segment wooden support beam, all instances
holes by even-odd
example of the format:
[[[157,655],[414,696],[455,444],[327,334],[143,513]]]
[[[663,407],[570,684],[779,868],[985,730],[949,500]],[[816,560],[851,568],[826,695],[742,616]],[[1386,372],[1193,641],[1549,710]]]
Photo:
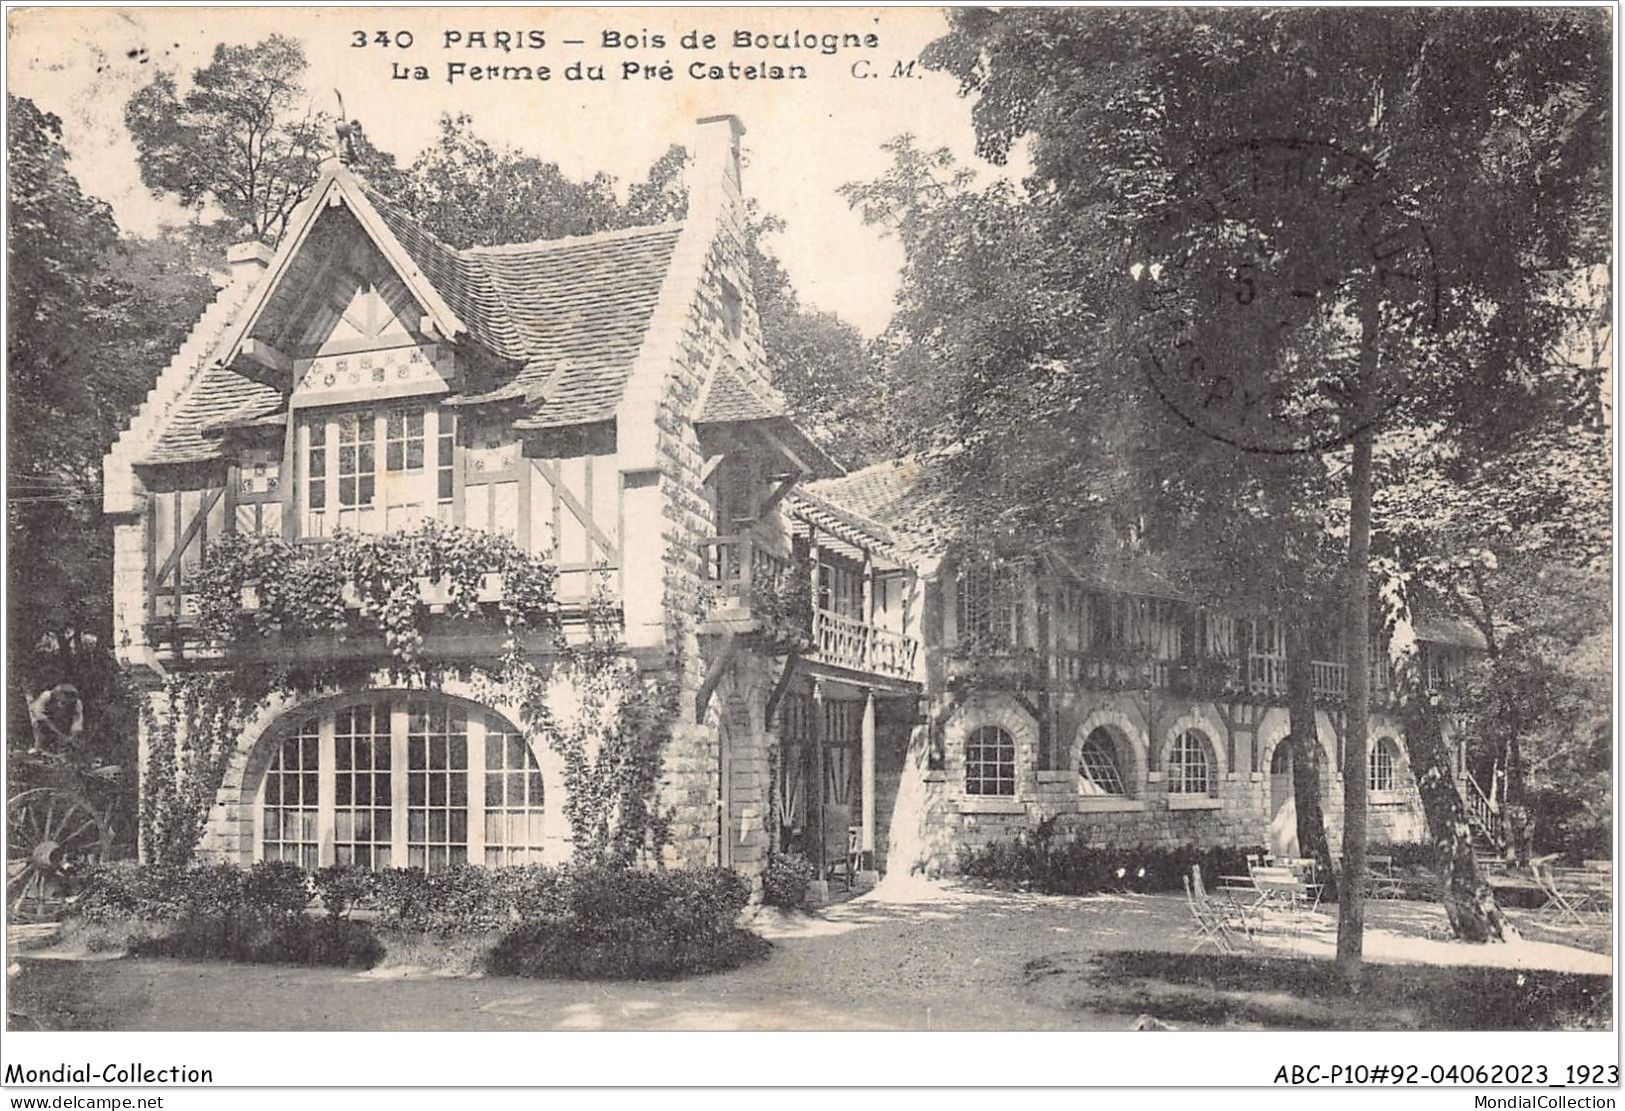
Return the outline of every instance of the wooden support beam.
[[[738,650],[738,640],[733,632],[724,633],[718,654],[711,663],[696,695],[695,720],[697,724],[703,723],[710,699],[732,659]]]
[[[180,496],[176,496],[176,529],[178,536],[176,547],[167,557],[154,576],[160,585],[178,565],[187,547],[205,528],[209,513],[225,493],[225,487],[211,490],[202,497],[198,513],[181,533]],[[177,615],[179,610],[180,580],[177,574]]]
[[[787,655],[783,669],[766,704],[764,723],[765,728],[771,729],[775,714],[795,674],[800,657],[798,653],[792,652]]]
[[[759,509],[758,517],[764,516],[780,503],[798,481],[798,476],[787,476],[780,480],[779,484]]]
[[[794,452],[788,444],[765,428],[758,427],[753,430],[760,436],[772,447],[792,463],[801,473],[810,475],[816,473],[815,469]]]
[[[718,454],[706,456],[702,465],[699,477],[699,481],[701,485],[707,482],[716,469],[727,457],[726,453],[718,453]]]
[[[875,829],[875,779],[876,747],[875,702],[872,690],[865,689],[863,693],[864,703],[861,722],[861,834],[860,851],[862,855],[861,867],[865,870],[874,870]]]

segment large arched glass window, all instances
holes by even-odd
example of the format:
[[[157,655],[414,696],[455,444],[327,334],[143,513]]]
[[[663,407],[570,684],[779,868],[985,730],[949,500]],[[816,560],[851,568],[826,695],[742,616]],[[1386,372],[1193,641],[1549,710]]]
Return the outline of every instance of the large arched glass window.
[[[1386,737],[1379,737],[1372,746],[1369,756],[1368,770],[1369,778],[1369,789],[1373,791],[1391,791],[1396,789],[1397,748],[1392,740]]]
[[[499,865],[539,862],[546,858],[547,827],[542,772],[526,739],[500,716],[445,699],[419,696],[374,699],[333,708],[302,718],[278,744],[265,775],[260,804],[260,858],[289,860],[310,868],[332,863],[376,868],[405,865],[435,871],[466,862]]]
[[[1167,766],[1168,789],[1171,793],[1186,794],[1210,794],[1213,783],[1211,750],[1207,740],[1198,730],[1184,730],[1175,740],[1169,752]]]
[[[989,725],[977,728],[966,741],[966,791],[967,795],[1010,796],[1015,795],[1015,744],[1010,734],[1001,728]]]
[[[1110,732],[1103,727],[1098,727],[1089,734],[1081,748],[1079,757],[1080,787],[1083,794],[1096,795],[1125,796],[1127,792],[1118,759],[1117,746]]]

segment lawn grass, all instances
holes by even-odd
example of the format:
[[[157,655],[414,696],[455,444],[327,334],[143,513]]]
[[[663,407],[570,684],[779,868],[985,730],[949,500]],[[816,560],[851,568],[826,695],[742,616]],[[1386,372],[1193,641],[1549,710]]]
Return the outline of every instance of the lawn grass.
[[[1167,1023],[1212,1027],[1327,1030],[1501,1030],[1608,1029],[1612,1012],[1612,985],[1609,977],[1535,970],[1417,965],[1366,965],[1359,994],[1348,993],[1330,961],[1245,955],[1190,955],[1158,951],[1101,952],[1075,961],[1045,958],[1029,962],[1024,969],[1028,982],[1047,994],[1059,994],[1061,1006],[1134,1015],[1148,1014]]]

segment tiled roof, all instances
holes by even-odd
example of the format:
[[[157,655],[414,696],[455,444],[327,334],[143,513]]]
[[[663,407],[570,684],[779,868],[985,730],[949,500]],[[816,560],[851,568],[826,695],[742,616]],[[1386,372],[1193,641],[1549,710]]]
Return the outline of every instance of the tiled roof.
[[[670,224],[515,245],[457,250],[439,241],[382,198],[362,188],[401,247],[481,346],[519,368],[507,382],[498,382],[479,399],[524,398],[531,404],[515,426],[531,430],[608,420],[614,414],[652,318],[682,225]],[[219,440],[201,437],[201,429],[244,416],[249,407],[264,414],[281,402],[276,389],[218,366],[208,369],[166,423],[165,432],[142,462],[182,464],[219,457]]]
[[[1428,616],[1416,615],[1413,620],[1413,629],[1417,639],[1421,641],[1457,646],[1482,651],[1489,647],[1481,631],[1465,620],[1447,616]]]
[[[220,456],[219,437],[205,438],[205,428],[253,413],[262,415],[283,405],[282,395],[276,388],[247,378],[223,367],[215,366],[205,370],[196,383],[181,399],[174,413],[165,423],[163,433],[152,447],[138,462],[145,464],[176,464],[206,461]]]
[[[804,490],[819,500],[886,527],[897,548],[919,558],[940,557],[954,537],[953,519],[930,458],[917,455],[875,464],[846,475],[807,484]]]
[[[736,423],[786,416],[786,408],[782,399],[767,397],[755,389],[731,366],[724,366],[718,369],[706,398],[698,423]]]
[[[524,364],[512,382],[530,393],[540,390],[543,401],[518,427],[535,429],[592,422],[612,417],[649,325],[682,224],[672,223],[566,238],[458,250],[445,245],[381,197],[367,190],[367,197],[401,245],[479,343],[500,356]]]

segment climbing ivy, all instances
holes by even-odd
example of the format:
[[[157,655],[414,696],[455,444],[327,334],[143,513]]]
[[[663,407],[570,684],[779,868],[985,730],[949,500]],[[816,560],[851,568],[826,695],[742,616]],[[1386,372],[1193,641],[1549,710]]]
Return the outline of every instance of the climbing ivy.
[[[270,693],[242,688],[230,673],[194,673],[169,676],[164,688],[165,712],[156,713],[150,699],[140,701],[148,748],[139,809],[140,842],[145,859],[156,864],[183,866],[191,861],[235,748],[249,717]]]
[[[425,598],[432,595],[452,618],[484,618],[491,609],[502,618],[508,635],[507,651],[519,653],[524,632],[557,629],[558,615],[554,592],[556,573],[551,562],[525,551],[507,536],[430,521],[413,531],[379,534],[339,531],[325,544],[297,545],[259,533],[235,533],[212,545],[197,579],[201,630],[214,641],[226,644],[278,636],[349,635],[357,625],[381,633],[397,677],[421,677],[424,667],[425,624],[430,614]],[[487,576],[500,576],[498,587],[486,595]]]
[[[566,819],[570,822],[576,863],[587,865],[628,865],[642,861],[657,862],[669,836],[669,818],[657,810],[656,792],[666,747],[679,711],[679,686],[671,672],[648,675],[627,651],[620,636],[621,614],[606,585],[602,583],[588,610],[588,637],[540,665],[525,658],[506,659],[498,681],[519,707],[521,722],[533,744],[546,743],[560,758],[563,768]]]

